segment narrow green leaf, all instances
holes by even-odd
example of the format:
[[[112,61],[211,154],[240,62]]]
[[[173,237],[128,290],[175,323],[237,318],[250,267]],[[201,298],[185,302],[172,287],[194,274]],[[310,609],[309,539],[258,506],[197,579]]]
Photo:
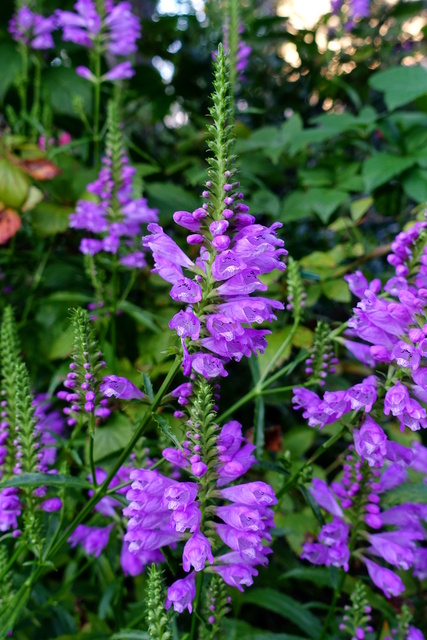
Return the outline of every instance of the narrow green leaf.
[[[149,376],[145,371],[143,375],[144,386],[146,394],[153,403],[154,397],[153,387],[151,381],[151,380]]]
[[[300,603],[292,598],[278,591],[268,588],[263,589],[255,589],[249,592],[242,598],[243,602],[261,607],[279,615],[289,620],[301,629],[313,639],[317,640],[321,632],[321,625],[318,619]]]
[[[84,488],[91,488],[91,484],[87,480],[71,476],[62,475],[62,474],[33,473],[31,474],[21,474],[8,479],[0,483],[0,489],[11,487],[27,487],[50,486],[62,486],[81,489]]]
[[[164,417],[160,415],[156,415],[154,418],[161,430],[164,434],[166,436],[173,442],[175,446],[182,450],[182,447],[179,441],[172,431],[169,423]]]
[[[155,324],[153,314],[133,304],[128,301],[121,301],[118,307],[121,310],[126,313],[136,321],[147,328],[156,333],[161,333],[159,327]]]
[[[148,632],[135,630],[128,630],[124,629],[114,634],[110,638],[110,640],[149,640],[150,636],[149,636]]]

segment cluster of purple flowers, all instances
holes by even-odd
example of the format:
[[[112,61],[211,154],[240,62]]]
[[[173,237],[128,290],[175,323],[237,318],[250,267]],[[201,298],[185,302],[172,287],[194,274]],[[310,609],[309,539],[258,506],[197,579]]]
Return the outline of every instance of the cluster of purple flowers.
[[[227,375],[223,365],[233,359],[238,361],[244,356],[264,352],[268,330],[251,328],[253,324],[276,319],[273,310],[284,308],[282,303],[250,294],[259,291],[267,291],[267,286],[258,277],[278,269],[282,271],[286,268],[280,258],[288,252],[283,248],[284,242],[276,236],[277,229],[281,227],[281,223],[275,223],[269,228],[255,222],[255,218],[248,214],[248,207],[242,201],[243,195],[239,190],[239,183],[224,183],[220,215],[214,216],[209,181],[203,195],[207,202],[193,212],[178,211],[173,214],[175,222],[191,232],[186,239],[190,245],[201,245],[199,256],[194,263],[163,230],[158,224],[150,224],[147,229],[152,233],[143,238],[143,245],[151,250],[155,263],[154,271],[173,285],[170,294],[173,300],[186,304],[186,310],[178,312],[172,319],[169,326],[176,331],[181,340],[184,357],[183,361],[184,375],[190,375],[192,370],[208,379]],[[193,279],[184,275],[183,267],[192,273]],[[188,347],[195,352],[189,355]],[[226,172],[225,179],[231,175]]]
[[[122,152],[113,178],[112,164],[112,150],[107,148],[102,167],[97,180],[87,186],[87,190],[97,196],[98,201],[78,200],[76,208],[76,212],[70,215],[70,227],[78,229],[83,229],[92,233],[103,235],[102,239],[94,238],[83,238],[80,245],[80,251],[85,254],[94,255],[102,251],[113,254],[119,254],[121,265],[128,267],[142,268],[146,265],[144,254],[136,246],[136,238],[141,236],[143,224],[157,221],[157,210],[149,208],[145,198],[134,199],[132,195],[134,170],[124,152]]]
[[[72,42],[90,49],[97,47],[101,53],[108,53],[113,56],[127,56],[137,51],[136,42],[141,34],[140,24],[138,18],[132,14],[130,2],[120,2],[116,5],[110,0],[104,0],[104,6],[101,14],[97,9],[97,4],[92,0],[78,0],[74,6],[75,12],[57,10],[56,15],[59,26],[63,28],[63,40]],[[132,77],[135,73],[130,62],[126,61],[118,64],[103,76],[103,80],[113,81]],[[76,70],[79,75],[93,81],[97,79],[87,67],[81,66]]]
[[[31,11],[29,7],[25,5],[17,11],[10,20],[8,29],[14,40],[23,44],[35,50],[44,50],[54,48],[54,43],[52,33],[57,27],[56,16],[44,17]]]
[[[383,286],[379,280],[368,282],[361,272],[346,277],[350,289],[360,300],[349,323],[345,345],[364,365],[377,368],[383,363],[388,366],[388,377],[370,376],[349,389],[323,393],[323,399],[311,390],[294,389],[295,408],[302,408],[310,426],[322,427],[356,411],[365,411],[358,428],[353,429],[354,444],[344,466],[341,482],[332,482],[330,489],[324,481],[316,479],[311,489],[314,500],[333,515],[333,521],[322,528],[318,542],[304,545],[303,557],[317,564],[342,566],[347,571],[352,548],[359,539],[361,530],[367,527],[374,529],[374,533],[364,533],[370,546],[357,553],[363,559],[371,579],[388,596],[402,594],[405,585],[395,572],[365,556],[369,554],[401,570],[411,569],[414,576],[423,579],[427,576],[427,551],[421,546],[426,540],[424,523],[427,519],[427,510],[425,504],[409,503],[382,509],[383,496],[390,490],[409,480],[408,470],[422,474],[420,480],[425,482],[427,471],[427,448],[415,441],[411,448],[394,442],[378,422],[384,421],[386,430],[391,421],[399,423],[402,432],[407,426],[412,432],[426,428],[427,370],[423,360],[427,354],[425,311],[427,296],[427,279],[426,222],[418,222],[409,231],[400,233],[392,244],[388,261],[397,271]]]
[[[382,560],[401,570],[412,568],[413,574],[423,580],[427,575],[427,550],[420,545],[427,539],[423,522],[427,522],[427,509],[425,504],[409,503],[381,510],[381,503],[388,491],[409,480],[407,468],[422,473],[424,477],[427,472],[427,449],[418,443],[414,444],[412,449],[397,444],[394,462],[378,463],[378,453],[383,446],[375,431],[363,433],[363,450],[368,456],[367,461],[371,468],[366,469],[359,457],[361,436],[355,434],[355,446],[351,446],[344,465],[342,478],[328,486],[325,481],[318,479],[313,481],[310,491],[316,502],[333,516],[333,521],[323,526],[318,537],[319,542],[304,544],[302,557],[315,564],[341,566],[347,571],[350,558],[349,537],[351,526],[359,532],[367,526],[375,532],[367,534],[366,539],[370,546],[362,551]],[[405,588],[401,578],[393,571],[380,565],[363,555],[363,560],[373,583],[389,597],[401,594]],[[390,532],[383,527],[395,527]]]
[[[226,500],[228,504],[221,506],[209,506],[211,513],[223,522],[204,523],[207,535],[201,532],[202,516],[198,500],[199,486],[196,482],[177,481],[166,477],[155,471],[141,469],[132,471],[130,476],[133,481],[132,486],[126,495],[131,504],[122,511],[129,519],[125,539],[129,544],[129,552],[139,554],[159,554],[162,547],[175,544],[186,538],[182,558],[184,572],[190,572],[186,578],[177,581],[170,586],[166,603],[166,609],[173,605],[176,611],[181,612],[186,608],[191,612],[195,591],[195,573],[203,570],[208,562],[212,566],[211,570],[219,574],[227,584],[243,590],[243,585],[251,585],[257,573],[255,566],[259,564],[267,564],[267,555],[272,551],[263,544],[263,540],[271,541],[270,529],[274,526],[271,507],[277,500],[270,486],[259,481],[221,488],[244,475],[256,460],[252,455],[253,445],[248,445],[242,434],[242,427],[237,421],[231,421],[223,426],[217,438],[218,461],[216,465],[216,489],[212,494],[213,498]],[[188,440],[183,442],[183,453],[168,448],[162,453],[171,463],[185,469],[191,467],[192,473],[197,477],[207,470],[200,467],[200,438],[198,433],[187,432]],[[211,546],[215,538],[229,547],[230,552],[214,558]]]

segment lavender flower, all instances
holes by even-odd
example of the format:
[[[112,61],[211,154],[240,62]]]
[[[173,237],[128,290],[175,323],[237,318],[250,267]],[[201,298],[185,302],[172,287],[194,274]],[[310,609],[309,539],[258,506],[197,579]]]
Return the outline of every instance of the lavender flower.
[[[192,603],[196,594],[195,577],[195,573],[191,572],[186,578],[175,581],[168,589],[165,607],[168,610],[173,605],[175,611],[179,613],[183,612],[186,607],[191,614],[192,610]]]
[[[24,6],[16,12],[10,20],[8,29],[14,40],[22,43],[35,50],[44,50],[54,48],[54,43],[52,33],[56,28],[56,19],[54,15],[46,18],[31,11],[28,6]]]
[[[57,10],[56,15],[59,25],[63,30],[62,39],[91,49],[95,48],[101,53],[108,53],[113,56],[127,56],[137,51],[136,41],[140,38],[141,32],[139,21],[131,12],[131,4],[127,2],[120,2],[115,6],[112,0],[105,0],[104,10],[102,14],[98,12],[96,4],[93,0],[78,0],[74,6],[75,12]],[[126,61],[117,65],[103,76],[103,80],[113,81],[131,77],[134,73],[130,63]],[[89,74],[81,69],[79,74],[90,79],[96,79],[89,70]]]
[[[125,400],[140,399],[144,398],[144,394],[132,383],[127,379],[123,377],[119,377],[114,375],[103,377],[103,380],[100,386],[100,392],[106,397],[114,397]]]
[[[404,585],[400,578],[394,572],[379,565],[364,557],[364,561],[371,579],[376,586],[381,589],[387,598],[400,595],[405,589]]]
[[[86,553],[95,557],[99,557],[99,556],[107,545],[109,540],[109,537],[113,526],[112,524],[102,528],[98,527],[92,527],[84,525],[79,525],[67,540],[74,548],[77,544],[81,544]]]

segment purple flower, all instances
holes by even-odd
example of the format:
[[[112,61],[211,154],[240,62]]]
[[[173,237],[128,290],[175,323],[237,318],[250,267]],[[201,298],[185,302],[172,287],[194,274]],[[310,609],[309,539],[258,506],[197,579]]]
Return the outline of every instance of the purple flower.
[[[189,529],[193,533],[199,526],[201,518],[200,507],[194,503],[184,507],[180,507],[172,512],[169,519],[169,525],[175,530],[182,533]]]
[[[315,565],[326,565],[328,561],[329,553],[328,547],[322,544],[318,543],[305,543],[303,546],[303,552],[300,557],[306,560]]]
[[[164,562],[164,558],[160,551],[156,550],[152,551],[144,551],[140,550],[134,554],[130,552],[127,542],[123,542],[120,558],[120,563],[123,571],[126,576],[132,576],[134,577],[143,573],[144,567],[152,563],[159,563]]]
[[[409,400],[409,394],[407,388],[399,380],[396,384],[388,389],[385,395],[384,402],[384,415],[389,415],[391,411],[393,416],[400,416],[405,409]]]
[[[249,506],[261,506],[263,507],[272,506],[278,502],[273,489],[267,484],[261,481],[253,482],[230,487],[221,490],[221,496],[227,500],[232,502]]]
[[[377,398],[377,394],[375,386],[365,381],[354,386],[347,390],[346,395],[347,399],[350,401],[351,409],[356,410],[364,409],[365,412],[370,412]]]
[[[144,398],[144,394],[132,383],[127,379],[123,377],[119,377],[114,375],[103,377],[103,381],[100,386],[100,391],[106,397],[114,397],[125,400],[140,399]]]
[[[207,379],[215,378],[219,376],[224,377],[228,375],[224,368],[222,361],[220,359],[205,353],[196,353],[191,356],[191,366],[194,371]]]
[[[21,513],[21,509],[22,507],[21,502],[18,496],[18,489],[13,487],[13,488],[0,489],[0,531],[4,532],[10,529],[16,530],[18,526],[17,518]]]
[[[84,66],[80,66],[76,67],[76,73],[81,77],[92,82],[96,82],[96,78],[95,76],[88,67]]]
[[[166,488],[164,492],[164,504],[168,509],[173,510],[177,509],[181,507],[186,507],[194,502],[196,498],[198,490],[198,486],[196,483],[186,482],[182,482],[178,483],[175,483]]]
[[[188,608],[189,613],[192,613],[192,603],[196,594],[195,577],[195,573],[193,572],[183,579],[175,581],[168,589],[165,607],[167,610],[173,605],[175,611],[179,613],[183,612],[185,608]]]
[[[257,509],[251,508],[246,505],[234,505],[216,507],[216,514],[227,524],[237,529],[244,531],[263,531],[265,528],[265,524],[263,520],[263,512]],[[265,510],[265,516],[269,511],[268,515],[272,514],[272,510]]]
[[[425,638],[422,632],[418,629],[412,626],[411,625],[408,629],[408,634],[405,639],[406,640],[425,640]]]
[[[326,510],[339,518],[343,518],[344,516],[343,512],[329,488],[326,482],[315,477],[309,490],[315,501]]]
[[[117,65],[109,71],[103,76],[103,80],[113,82],[118,80],[129,79],[135,75],[135,71],[129,61],[125,61]]]
[[[114,525],[112,524],[104,528],[96,527],[92,527],[84,525],[79,525],[67,540],[74,548],[77,544],[81,544],[86,553],[95,557],[99,556],[107,545],[109,540],[110,533]]]
[[[394,565],[400,569],[406,570],[410,568],[414,561],[414,553],[407,545],[403,546],[399,544],[393,539],[393,531],[391,537],[387,532],[370,535],[368,539],[375,553],[381,557],[387,562]]]
[[[215,529],[222,541],[234,551],[238,551],[241,555],[243,560],[249,562],[256,557],[257,552],[260,552],[262,548],[260,535],[251,531],[242,531],[225,524],[215,524]]]
[[[53,497],[43,501],[40,505],[41,509],[45,512],[49,513],[58,511],[62,508],[62,504],[63,504],[61,499],[57,497]]]
[[[253,584],[253,577],[258,575],[258,571],[252,567],[246,564],[232,564],[228,565],[217,565],[213,567],[213,570],[221,576],[225,583],[233,587],[237,587],[243,593],[243,585],[250,586]]]
[[[200,333],[200,320],[190,311],[181,311],[176,314],[169,323],[169,327],[176,330],[178,336],[182,338],[189,337],[193,340],[197,340]]]
[[[387,436],[380,426],[369,416],[367,416],[360,430],[353,430],[354,440],[356,450],[362,461],[367,460],[370,467],[381,467],[383,464],[383,460],[387,453]]]
[[[46,50],[54,47],[54,42],[51,34],[56,28],[56,20],[54,16],[46,18],[38,14],[33,13],[27,6],[23,6],[20,10],[15,13],[9,23],[9,30],[14,40],[29,46],[33,49],[38,50]]]
[[[183,565],[184,571],[190,571],[192,566],[196,572],[203,570],[207,559],[211,565],[214,561],[210,544],[208,540],[200,531],[196,530],[192,537],[188,540],[184,547],[183,556]]]
[[[377,564],[364,557],[364,561],[371,579],[376,586],[383,591],[387,598],[400,595],[405,589],[405,587],[399,576],[398,576],[392,571]]]

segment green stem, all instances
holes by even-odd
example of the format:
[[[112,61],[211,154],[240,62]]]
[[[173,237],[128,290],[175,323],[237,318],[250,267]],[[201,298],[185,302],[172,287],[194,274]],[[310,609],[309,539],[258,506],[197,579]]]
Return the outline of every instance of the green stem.
[[[98,484],[97,484],[95,468],[94,455],[94,433],[93,433],[89,435],[89,454],[90,466],[92,478],[92,483],[95,489],[97,488]]]
[[[94,164],[97,168],[100,164],[100,153],[99,155],[100,140],[99,136],[100,122],[101,86],[101,57],[100,46],[98,42],[95,42],[94,57],[94,74],[96,79],[94,89],[94,103],[93,126],[94,157]]]
[[[47,250],[48,251],[43,251],[43,256],[34,274],[31,289],[25,305],[21,320],[19,324],[22,328],[25,324],[34,301],[35,293],[39,286],[45,269],[50,257],[52,251],[53,243],[51,242]]]
[[[40,117],[40,99],[41,77],[41,61],[40,57],[37,52],[33,57],[35,69],[33,87],[33,104],[31,110],[31,115],[34,120],[38,121]],[[33,139],[37,139],[37,130],[33,128]]]
[[[328,630],[333,618],[335,614],[335,607],[344,585],[346,576],[346,572],[342,569],[340,569],[340,575],[338,583],[334,590],[333,595],[326,619],[320,636],[318,640],[326,640],[328,637]]]
[[[22,134],[25,135],[25,124],[28,116],[27,112],[28,92],[28,48],[25,44],[20,44],[19,48],[19,52],[21,57],[22,65],[22,73],[19,79],[18,90],[20,101],[20,113],[22,120]]]
[[[0,572],[0,584],[4,578],[19,556],[24,550],[26,547],[26,543],[22,540],[18,545],[15,551],[8,561],[2,572]]]
[[[275,366],[291,342],[298,328],[299,324],[299,319],[296,319],[289,333],[286,337],[282,344],[268,364],[260,378],[260,382],[261,386],[266,379],[269,373]]]
[[[309,466],[316,460],[337,441],[339,440],[347,429],[344,425],[337,433],[332,436],[325,442],[319,447],[316,450],[313,454],[304,464],[285,484],[282,488],[277,494],[277,498],[279,499],[293,487],[297,484],[300,477],[304,470]]]
[[[191,621],[191,627],[190,634],[188,640],[196,640],[197,634],[196,636],[199,623],[199,616],[198,611],[199,611],[201,595],[202,591],[203,579],[203,572],[201,571],[197,574],[196,583],[196,594],[195,598]]]

